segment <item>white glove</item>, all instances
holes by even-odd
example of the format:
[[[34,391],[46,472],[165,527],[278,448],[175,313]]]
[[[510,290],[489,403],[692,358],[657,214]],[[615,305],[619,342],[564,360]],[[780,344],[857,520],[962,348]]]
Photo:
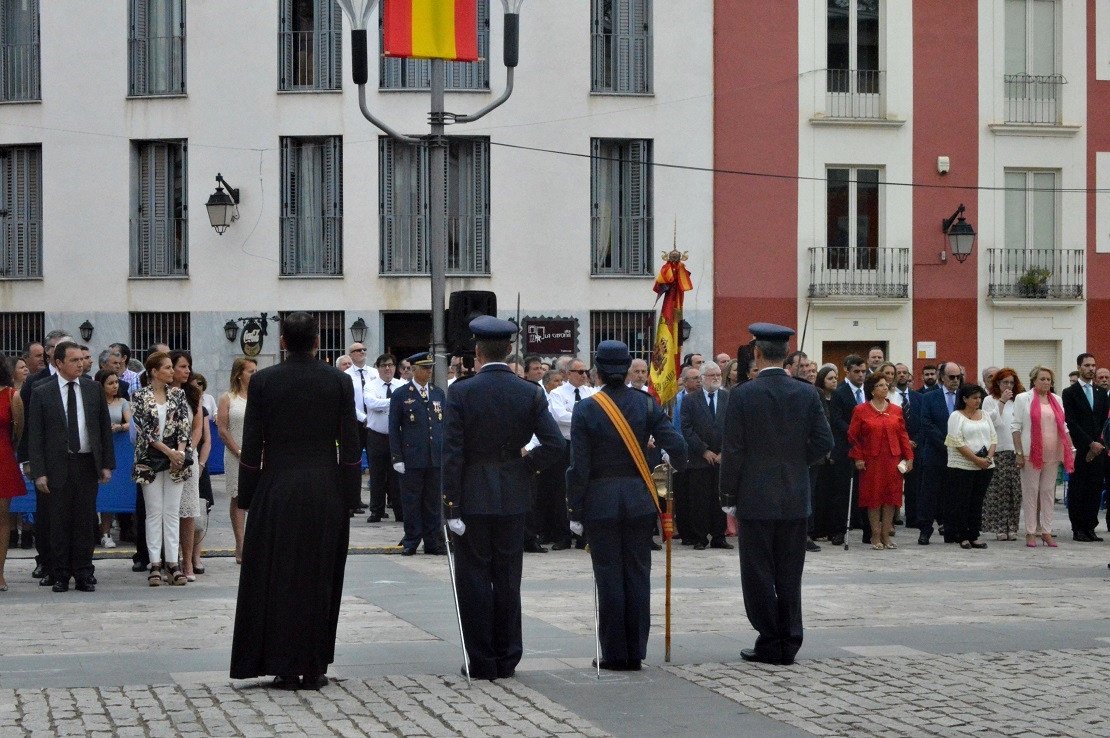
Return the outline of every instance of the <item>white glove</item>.
[[[667,464],[670,465],[670,459],[669,455],[666,451],[662,451],[662,461]]]
[[[404,462],[397,462],[392,465],[394,470],[399,474],[405,474],[405,466]]]
[[[733,507],[721,507],[722,511],[727,515],[735,516],[736,509],[734,505]]]
[[[447,525],[451,531],[460,536],[465,533],[466,527],[461,518],[449,519]]]
[[[575,521],[571,521],[569,525],[571,531],[574,535],[578,536],[582,536],[584,532],[583,523]]]

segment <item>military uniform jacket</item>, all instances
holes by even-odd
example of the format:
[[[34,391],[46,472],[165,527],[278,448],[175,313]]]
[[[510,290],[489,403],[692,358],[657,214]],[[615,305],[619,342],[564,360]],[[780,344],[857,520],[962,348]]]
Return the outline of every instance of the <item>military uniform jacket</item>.
[[[625,519],[658,513],[653,498],[654,491],[649,491],[626,446],[614,425],[599,403],[592,396],[578,403],[572,420],[571,465],[566,474],[568,515],[571,521],[610,519]],[[623,387],[615,388],[605,387],[602,391],[609,395],[625,417],[645,455],[649,436],[654,437],[655,444],[668,452],[672,464],[678,471],[686,467],[687,444],[655,399],[638,390]]]
[[[389,433],[391,464],[404,463],[407,469],[440,468],[443,439],[442,431],[446,397],[443,390],[430,384],[427,388],[427,399],[422,398],[415,382],[411,381],[392,393],[389,412]]]
[[[526,513],[530,507],[534,473],[556,462],[566,444],[550,412],[543,389],[518,377],[504,363],[485,365],[475,376],[453,383],[447,396],[443,435],[442,482],[445,518],[451,519],[469,515],[516,515]],[[533,434],[541,444],[522,458],[521,451]]]
[[[796,381],[781,369],[766,369],[755,378],[733,390],[729,398],[720,473],[721,504],[726,507],[735,506],[737,518],[743,520],[786,520],[804,518],[809,515],[809,467],[824,457],[834,447],[833,437],[816,388]]]

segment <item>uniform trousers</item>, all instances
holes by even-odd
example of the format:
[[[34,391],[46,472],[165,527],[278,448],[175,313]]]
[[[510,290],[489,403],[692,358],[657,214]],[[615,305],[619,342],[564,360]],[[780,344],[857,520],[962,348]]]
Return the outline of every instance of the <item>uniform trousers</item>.
[[[685,473],[686,477],[689,521],[685,529],[687,540],[691,539],[696,543],[705,543],[709,540],[723,540],[726,528],[726,519],[719,502],[719,466],[713,465],[708,467],[688,468]]]
[[[370,478],[370,495],[369,514],[384,516],[387,499],[396,519],[403,519],[403,512],[399,491],[398,476],[393,469],[388,435],[368,430],[366,444]]]
[[[1100,522],[1098,518],[1104,484],[1104,457],[1100,455],[1090,462],[1085,461],[1085,453],[1077,452],[1074,464],[1074,471],[1069,475],[1068,490],[1068,512],[1073,532],[1084,531],[1094,531]]]
[[[439,529],[441,525],[441,508],[440,469],[436,467],[420,469],[406,468],[405,474],[399,475],[400,492],[403,514],[404,537],[400,544],[406,548],[415,548],[423,540],[425,552],[432,552],[443,548],[439,536]]]
[[[67,582],[71,576],[79,582],[88,580],[93,574],[92,557],[96,542],[96,531],[93,526],[96,516],[96,500],[98,489],[98,474],[93,453],[68,455],[66,482],[61,485],[50,485],[50,493],[39,497],[46,497],[50,522],[49,540],[51,553],[52,571],[56,582]]]
[[[755,644],[756,654],[763,660],[791,663],[802,644],[803,636],[801,585],[806,550],[807,518],[784,520],[756,520],[738,519],[738,543],[741,571],[741,581],[745,610],[749,621],[758,634]]]
[[[507,678],[513,674],[523,654],[520,589],[523,560],[522,543],[524,516],[520,515],[472,515],[465,517],[465,535],[455,537],[457,593],[471,676],[480,679]]]
[[[536,497],[534,530],[541,542],[552,542],[557,543],[569,541],[571,537],[567,513],[566,488],[566,473],[570,463],[568,442],[563,449],[559,460],[539,473],[536,478]]]
[[[590,552],[598,594],[599,614],[599,632],[602,660],[608,662],[639,662],[646,657],[650,623],[650,581],[652,536],[657,516],[649,515],[625,519],[605,519],[584,521],[590,544]]]

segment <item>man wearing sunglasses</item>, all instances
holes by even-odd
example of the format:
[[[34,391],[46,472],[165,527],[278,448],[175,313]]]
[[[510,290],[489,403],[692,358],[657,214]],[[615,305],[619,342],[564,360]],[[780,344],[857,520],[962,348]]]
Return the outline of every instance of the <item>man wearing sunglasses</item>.
[[[569,362],[566,372],[566,382],[551,391],[548,397],[550,411],[555,420],[564,439],[569,442],[573,413],[577,404],[597,391],[589,384],[589,372],[586,362],[576,358]],[[545,529],[562,531],[562,535],[553,542],[552,549],[560,551],[571,547],[571,534],[568,521],[564,513],[559,521],[543,521],[548,524],[540,527]],[[562,481],[561,496],[565,499],[565,471],[570,465],[569,443],[562,451],[562,456],[553,467],[560,469],[559,477]],[[584,547],[584,543],[579,539],[579,548]]]
[[[929,545],[935,519],[943,526],[947,509],[947,500],[945,479],[947,474],[947,450],[945,444],[949,417],[954,410],[957,392],[962,384],[963,376],[961,367],[954,362],[942,362],[937,366],[940,390],[922,394],[921,415],[925,443],[918,450],[919,467],[921,471],[918,494],[917,517],[919,532],[918,545]],[[949,542],[950,535],[945,535],[945,541]]]

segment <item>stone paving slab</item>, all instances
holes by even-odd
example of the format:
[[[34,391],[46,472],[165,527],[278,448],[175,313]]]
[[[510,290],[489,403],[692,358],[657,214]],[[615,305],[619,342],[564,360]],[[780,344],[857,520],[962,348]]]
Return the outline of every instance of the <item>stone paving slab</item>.
[[[1110,736],[1110,703],[1106,675],[1110,670],[1110,649],[1026,651],[930,656],[830,659],[783,667],[744,663],[718,663],[667,667],[665,669],[761,714],[817,735],[854,736],[1076,736]]]

